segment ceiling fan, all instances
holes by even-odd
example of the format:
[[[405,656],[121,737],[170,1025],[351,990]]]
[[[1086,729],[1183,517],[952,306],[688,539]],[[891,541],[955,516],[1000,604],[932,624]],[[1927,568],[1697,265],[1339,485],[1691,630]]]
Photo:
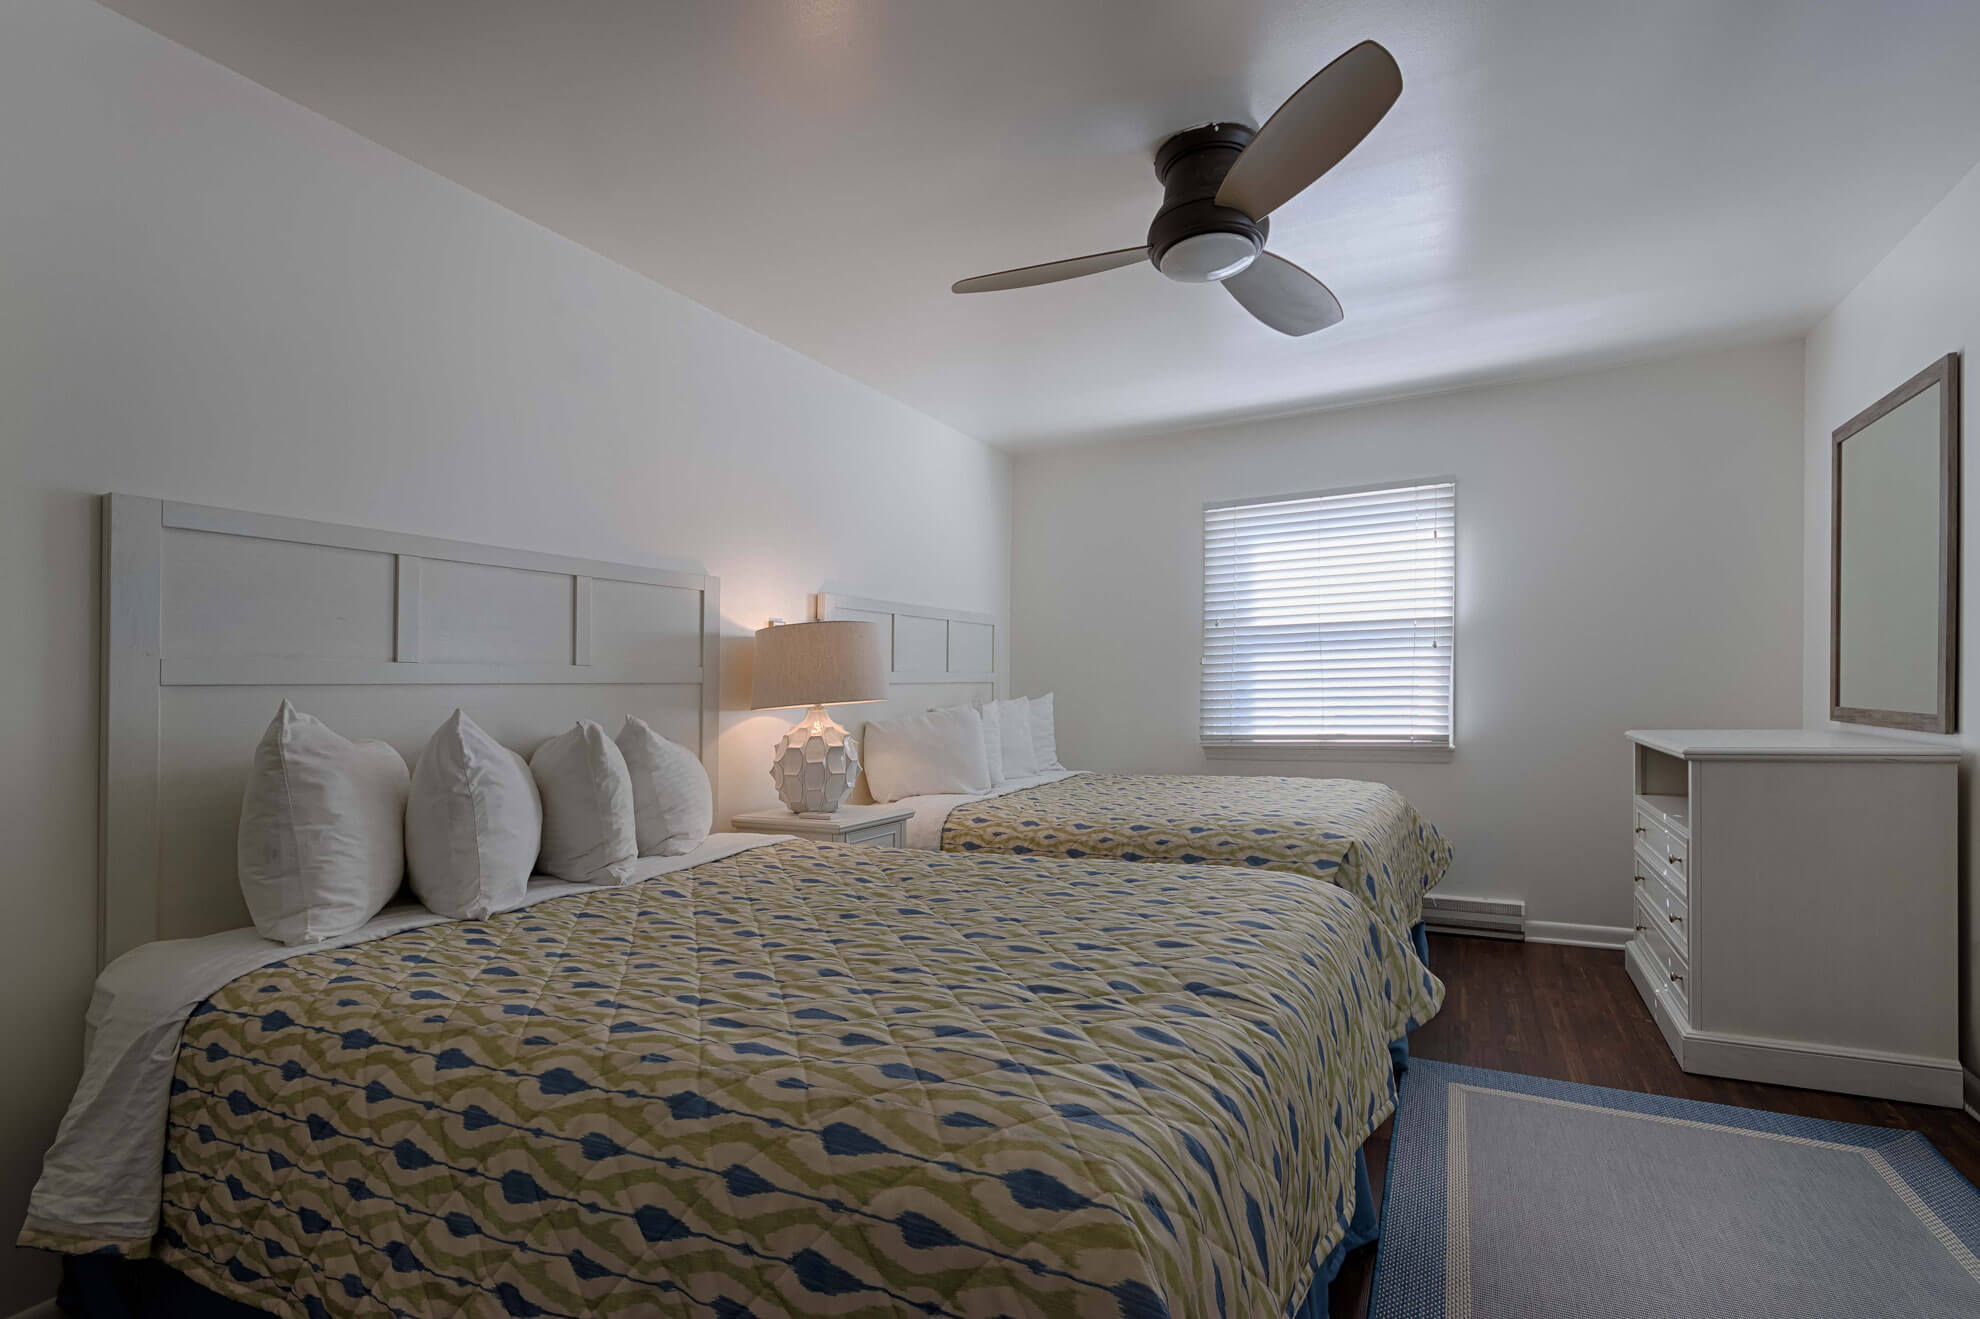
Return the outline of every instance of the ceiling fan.
[[[1271,214],[1338,163],[1374,128],[1401,94],[1402,74],[1391,54],[1375,41],[1364,41],[1336,58],[1301,87],[1256,132],[1240,123],[1215,122],[1184,130],[1166,139],[1155,152],[1155,169],[1165,194],[1143,245],[978,276],[954,283],[953,293],[974,293],[1028,287],[1102,272],[1148,260],[1167,278],[1186,283],[1219,282],[1255,318],[1286,335],[1300,336],[1333,326],[1344,317],[1340,304],[1323,283],[1293,263],[1264,250]]]

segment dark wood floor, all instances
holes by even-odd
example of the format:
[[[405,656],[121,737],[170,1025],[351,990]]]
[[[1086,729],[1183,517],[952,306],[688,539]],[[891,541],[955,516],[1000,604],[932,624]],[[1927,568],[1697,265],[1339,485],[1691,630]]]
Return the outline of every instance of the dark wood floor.
[[[1411,1038],[1413,1056],[1575,1082],[1923,1132],[1964,1176],[1980,1185],[1980,1123],[1958,1111],[1689,1075],[1679,1069],[1627,975],[1620,952],[1547,945],[1432,936],[1431,966],[1447,985],[1447,1000],[1439,1016]],[[1369,1247],[1348,1257],[1330,1297],[1332,1319],[1364,1319],[1376,1250]],[[1391,1124],[1386,1124],[1367,1146],[1371,1178],[1378,1198],[1382,1191]]]

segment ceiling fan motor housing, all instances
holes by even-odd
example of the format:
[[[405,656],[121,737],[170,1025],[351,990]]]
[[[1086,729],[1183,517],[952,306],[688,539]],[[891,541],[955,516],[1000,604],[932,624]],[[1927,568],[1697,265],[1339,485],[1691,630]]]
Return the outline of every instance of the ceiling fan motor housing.
[[[1214,199],[1222,181],[1255,134],[1251,128],[1239,123],[1211,123],[1176,133],[1157,149],[1154,168],[1164,188],[1164,200],[1147,233],[1149,259],[1165,276],[1184,282],[1218,281],[1240,272],[1263,250],[1269,227],[1267,220],[1256,220],[1233,208],[1217,205]]]

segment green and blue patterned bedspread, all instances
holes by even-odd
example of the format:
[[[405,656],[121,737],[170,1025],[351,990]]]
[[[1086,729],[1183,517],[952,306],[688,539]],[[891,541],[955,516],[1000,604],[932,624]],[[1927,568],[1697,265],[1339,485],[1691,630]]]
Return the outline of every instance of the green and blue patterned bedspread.
[[[1306,873],[1352,891],[1404,934],[1422,919],[1423,896],[1444,878],[1452,858],[1451,846],[1398,792],[1384,784],[1352,780],[1278,777],[1084,774],[957,806],[943,826],[941,849],[953,852],[993,852],[1240,866]]]
[[[1293,873],[833,847],[792,842],[483,920],[437,924],[352,947],[292,957],[227,985],[184,1028],[171,1108],[159,1256],[208,1288],[291,1315],[432,1314],[760,1316],[1275,1316],[1298,1304],[1352,1212],[1354,1155],[1394,1102],[1386,1042],[1439,1007],[1443,990],[1387,929],[1341,892]]]

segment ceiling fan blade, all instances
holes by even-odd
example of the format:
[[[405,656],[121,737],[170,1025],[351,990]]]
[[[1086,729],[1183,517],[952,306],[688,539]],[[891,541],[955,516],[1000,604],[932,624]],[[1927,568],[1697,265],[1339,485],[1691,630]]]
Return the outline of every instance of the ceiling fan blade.
[[[959,294],[1012,289],[1050,283],[1102,272],[1143,261],[1147,258],[1147,248],[1143,246],[1089,255],[983,275],[962,280],[952,285],[952,291]]]
[[[1224,288],[1259,321],[1284,334],[1296,337],[1322,330],[1340,322],[1344,314],[1339,301],[1323,283],[1295,264],[1268,252],[1260,254],[1244,271],[1223,281]]]
[[[1298,89],[1269,119],[1235,161],[1216,194],[1216,204],[1232,208],[1261,221],[1337,164],[1372,130],[1398,98],[1402,89],[1401,71],[1388,51],[1376,42],[1366,40],[1335,59]]]

